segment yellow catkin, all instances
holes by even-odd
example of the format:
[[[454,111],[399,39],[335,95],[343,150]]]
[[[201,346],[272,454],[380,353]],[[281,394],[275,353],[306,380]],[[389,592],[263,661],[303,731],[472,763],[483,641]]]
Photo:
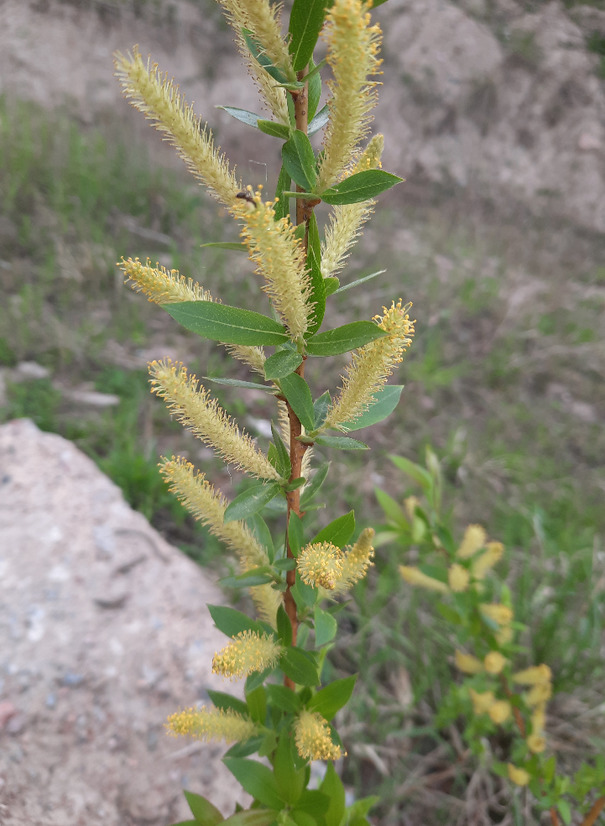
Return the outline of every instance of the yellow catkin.
[[[212,533],[236,553],[243,573],[255,568],[269,565],[270,561],[266,551],[243,522],[237,520],[225,523],[224,516],[228,503],[224,496],[219,492],[205,479],[204,474],[195,471],[193,465],[181,457],[173,457],[169,459],[163,459],[160,465],[160,472],[168,484],[170,489],[193,516],[209,528]],[[277,610],[282,601],[280,593],[267,584],[251,587],[250,591],[260,617],[275,626]]]
[[[327,60],[334,76],[327,84],[329,92],[328,104],[330,116],[324,135],[323,149],[318,172],[317,188],[319,192],[335,183],[349,164],[359,145],[367,133],[371,119],[371,111],[377,102],[376,83],[372,78],[379,74],[380,61],[377,56],[380,48],[382,35],[378,24],[371,25],[369,10],[371,4],[360,0],[335,0],[327,16],[323,32],[327,45]]]
[[[253,672],[261,672],[268,668],[273,668],[277,665],[282,649],[272,636],[265,634],[259,634],[253,631],[247,630],[239,633],[233,638],[232,642],[214,656],[212,666],[212,672],[231,679],[239,679]]]
[[[211,195],[228,207],[232,206],[241,187],[223,154],[215,147],[212,134],[207,126],[186,102],[175,84],[159,71],[157,64],[152,64],[150,58],[145,64],[136,45],[128,56],[116,52],[114,65],[125,96],[133,106],[144,114],[162,134],[167,141],[173,145],[194,176],[207,187]]]
[[[455,654],[455,662],[456,668],[462,672],[468,674],[473,674],[482,673],[484,670],[484,664],[476,657],[456,649]]]
[[[421,572],[418,568],[411,566],[404,566],[402,565],[398,568],[403,579],[410,584],[425,588],[434,591],[441,593],[449,593],[449,588],[447,584],[431,577]]]
[[[257,272],[265,281],[263,289],[269,297],[277,313],[289,332],[293,340],[300,340],[307,330],[313,315],[313,305],[309,303],[311,288],[303,245],[294,235],[295,229],[287,216],[275,221],[274,201],[262,202],[260,189],[253,194],[254,206],[241,198],[232,209],[233,214],[243,223],[242,238],[248,249],[250,259],[257,264]]]
[[[546,702],[552,695],[552,684],[549,680],[545,682],[535,684],[529,691],[524,694],[524,698],[527,704],[531,707],[536,707]]]
[[[302,549],[297,559],[297,569],[302,582],[315,588],[322,587],[332,591],[342,575],[344,555],[341,550],[330,542],[311,543]]]
[[[352,247],[360,235],[363,226],[373,212],[375,201],[371,199],[357,204],[349,204],[334,207],[325,230],[325,240],[322,244],[321,263],[321,271],[324,278],[336,275],[343,267]],[[371,139],[359,160],[350,172],[354,173],[379,167],[384,144],[384,137],[380,133]]]
[[[531,779],[529,774],[526,770],[514,766],[510,762],[507,766],[508,776],[511,781],[515,784],[522,787],[528,785]]]
[[[357,582],[365,577],[370,567],[373,563],[374,551],[372,544],[375,534],[374,528],[367,528],[363,530],[358,539],[352,547],[345,550],[341,576],[335,587],[335,592],[340,593],[347,591]]]
[[[168,271],[157,263],[154,268],[148,259],[145,265],[137,258],[123,259],[118,264],[133,289],[146,295],[149,301],[158,304],[167,304],[191,301],[213,301],[212,294],[190,278],[185,278],[175,269]]]
[[[456,563],[455,563],[448,569],[448,580],[451,590],[456,593],[464,592],[467,588],[470,580],[470,576],[469,571],[462,566]]]
[[[312,760],[339,760],[343,755],[342,748],[332,742],[329,726],[325,719],[318,713],[304,710],[298,717],[295,723],[295,742],[298,753],[303,759]]]
[[[455,555],[460,559],[467,559],[473,556],[484,547],[487,539],[486,533],[482,526],[473,524],[467,527],[462,541]]]
[[[285,90],[279,87],[276,82],[250,53],[242,33],[242,28],[250,31],[274,66],[281,69],[290,80],[295,79],[287,46],[281,35],[281,24],[280,20],[281,4],[271,4],[266,0],[219,0],[229,22],[235,31],[238,48],[248,66],[249,71],[276,120],[288,126],[289,121]]]
[[[513,616],[513,612],[511,608],[502,604],[480,604],[480,610],[484,617],[501,626],[507,626],[512,622]]]
[[[532,753],[537,754],[544,752],[546,748],[546,740],[543,735],[531,734],[527,739],[527,745],[529,749]]]
[[[169,733],[175,736],[186,735],[205,742],[224,742],[229,743],[242,742],[250,738],[256,732],[256,726],[252,721],[231,709],[208,708],[204,707],[198,708],[192,707],[173,714],[167,720],[166,727]]]
[[[501,559],[504,549],[503,543],[495,542],[488,542],[486,546],[486,551],[474,559],[471,566],[471,572],[473,577],[478,580],[483,579],[488,571]]]
[[[473,710],[475,714],[482,714],[487,713],[496,700],[492,691],[482,692],[477,692],[471,688],[469,692],[473,706]]]
[[[493,675],[500,674],[507,662],[507,660],[499,651],[491,651],[484,657],[484,664],[486,672]]]
[[[510,718],[512,711],[511,704],[506,700],[496,700],[490,707],[487,712],[491,720],[496,724],[500,725]]]
[[[414,323],[409,317],[410,304],[403,306],[401,298],[397,303],[393,302],[390,309],[383,308],[383,316],[376,316],[374,320],[387,334],[354,352],[350,363],[346,370],[339,395],[330,407],[322,429],[333,428],[346,431],[348,422],[353,422],[365,412],[374,400],[376,394],[380,391],[395,368],[403,360],[403,354],[410,345],[414,334]]]
[[[541,664],[515,673],[512,678],[514,682],[524,685],[532,685],[532,686],[550,683],[552,676],[551,668],[545,664]]]
[[[189,375],[186,367],[180,363],[174,363],[167,359],[149,364],[149,370],[152,380],[152,391],[164,399],[171,413],[205,443],[212,447],[223,459],[252,476],[260,479],[277,480],[281,478],[266,456],[259,451],[250,437],[245,433],[240,432],[239,428],[220,406],[216,399],[212,399],[209,393],[197,380],[196,375]]]

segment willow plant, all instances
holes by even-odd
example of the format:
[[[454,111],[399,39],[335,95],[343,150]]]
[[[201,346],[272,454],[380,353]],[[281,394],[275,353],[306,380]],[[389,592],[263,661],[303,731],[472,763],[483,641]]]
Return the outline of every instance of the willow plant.
[[[229,502],[199,470],[180,456],[162,459],[161,473],[183,505],[233,552],[241,569],[229,584],[250,590],[256,617],[224,606],[208,606],[215,625],[230,639],[213,659],[213,671],[229,680],[245,679],[244,700],[222,692],[209,692],[213,706],[176,711],[167,724],[171,733],[233,744],[223,761],[253,801],[249,809],[239,809],[227,819],[203,796],[186,793],[197,824],[333,826],[366,824],[371,798],[345,806],[344,788],[332,764],[346,753],[332,721],[353,693],[354,676],[322,684],[322,666],[337,629],[336,614],[347,591],[368,572],[374,554],[372,529],[357,530],[353,511],[337,517],[318,532],[312,521],[329,464],[313,468],[312,449],[361,450],[368,446],[347,434],[385,419],[396,407],[403,387],[387,383],[411,343],[414,330],[407,303],[397,298],[370,319],[328,328],[325,303],[331,297],[378,274],[340,285],[339,277],[379,194],[402,181],[381,169],[382,135],[369,135],[380,70],[381,27],[370,18],[371,2],[356,0],[293,0],[287,33],[282,33],[281,7],[266,0],[219,0],[269,117],[227,106],[223,109],[244,125],[281,142],[281,164],[274,198],[265,200],[261,185],[241,181],[214,141],[210,127],[193,111],[172,81],[134,47],[131,53],[115,55],[116,71],[126,99],[148,118],[240,228],[241,248],[247,252],[267,300],[266,314],[224,304],[205,287],[174,270],[128,258],[119,264],[131,286],[159,305],[187,329],[224,346],[229,354],[249,367],[252,381],[222,380],[273,395],[276,402],[271,441],[265,453],[184,365],[165,359],[150,364],[152,388],[179,421],[250,481],[242,493]],[[304,377],[308,358],[342,357],[350,352],[339,388],[315,398]],[[327,772],[318,789],[309,789],[310,762],[328,761]],[[268,505],[285,519],[275,537],[261,514]],[[314,209],[322,202],[331,208],[322,237]],[[325,43],[326,58],[316,65],[312,57],[320,36]],[[320,108],[323,69],[329,74],[326,104]]]

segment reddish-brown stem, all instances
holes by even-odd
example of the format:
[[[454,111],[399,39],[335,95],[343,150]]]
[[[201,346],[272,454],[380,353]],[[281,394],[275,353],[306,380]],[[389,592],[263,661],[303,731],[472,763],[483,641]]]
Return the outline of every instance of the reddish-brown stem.
[[[512,706],[513,715],[518,729],[519,729],[521,735],[524,739],[526,736],[526,727],[522,717],[520,711],[516,706]],[[505,676],[501,674],[501,681],[506,695],[510,702],[513,696]]]
[[[549,809],[550,818],[552,826],[560,826],[559,819],[556,811],[554,807],[551,807],[550,811]]]
[[[584,819],[581,824],[581,826],[592,826],[595,824],[598,817],[601,812],[605,807],[605,796],[601,796],[601,797],[597,799]]]
[[[302,462],[307,446],[301,443],[298,439],[302,432],[301,422],[289,403],[286,403],[290,428],[289,438],[291,470],[290,481],[301,477]],[[298,616],[296,604],[292,592],[296,579],[296,569],[287,572],[287,586],[284,598],[284,606],[292,627],[292,644],[296,645],[298,625]],[[291,94],[294,102],[296,128],[307,134],[308,100],[308,88],[306,83],[303,88]],[[306,251],[308,243],[308,227],[315,202],[296,199],[296,224],[305,223],[304,247]],[[287,528],[289,528],[291,514],[293,513],[300,518],[300,489],[287,492]],[[286,545],[288,558],[294,558],[287,531],[286,538]],[[305,358],[295,372],[304,378]],[[285,677],[284,684],[294,691],[295,683],[289,678]],[[298,79],[302,81],[307,73],[306,69],[298,73]],[[296,188],[301,191],[300,187]]]

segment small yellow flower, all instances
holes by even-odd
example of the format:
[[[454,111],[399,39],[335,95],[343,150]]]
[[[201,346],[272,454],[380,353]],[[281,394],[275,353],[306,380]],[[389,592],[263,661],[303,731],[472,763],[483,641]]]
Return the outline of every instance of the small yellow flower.
[[[462,566],[456,563],[455,563],[448,569],[448,579],[451,590],[456,593],[462,592],[467,589],[470,578],[469,571]]]
[[[166,727],[171,735],[188,735],[206,742],[242,742],[250,738],[254,734],[256,727],[254,723],[231,709],[209,709],[205,707],[197,708],[193,707],[171,715],[167,720]]]
[[[471,689],[469,691],[473,706],[474,714],[482,714],[487,713],[496,701],[492,691],[482,692],[477,692]]]
[[[335,585],[335,591],[341,593],[349,589],[366,575],[370,566],[373,564],[374,550],[372,543],[375,533],[374,529],[370,528],[366,528],[362,532],[353,547],[345,550],[342,571],[340,580]]]
[[[493,651],[487,654],[484,659],[485,670],[490,674],[495,675],[500,674],[506,663],[507,659],[499,652]]]
[[[403,579],[410,584],[421,587],[441,593],[448,593],[449,589],[448,585],[421,572],[418,568],[411,566],[406,566],[400,565],[399,570]]]
[[[549,682],[544,682],[533,686],[524,696],[526,702],[531,708],[545,703],[552,695],[552,684]]]
[[[497,643],[501,646],[505,646],[513,640],[514,636],[514,630],[511,626],[507,626],[499,629],[495,636]]]
[[[473,674],[482,673],[484,669],[484,665],[478,658],[460,651],[456,649],[455,654],[455,664],[458,669],[464,673],[469,674]]]
[[[295,722],[295,740],[297,751],[302,758],[310,760],[338,760],[343,754],[341,747],[333,743],[330,734],[330,730],[327,722],[319,713],[303,710]]]
[[[533,712],[531,718],[531,724],[532,734],[540,734],[544,731],[546,718],[546,704],[542,702]]]
[[[487,618],[501,626],[508,626],[511,622],[513,618],[513,612],[511,608],[502,604],[481,604],[480,609],[481,613]]]
[[[501,559],[505,547],[499,542],[487,542],[486,551],[472,561],[471,571],[474,578],[478,580],[483,579],[488,571]]]
[[[531,779],[529,774],[526,770],[514,766],[513,764],[509,763],[507,767],[508,769],[508,778],[514,783],[519,786],[527,786]]]
[[[550,667],[546,664],[541,664],[518,672],[512,675],[514,682],[524,685],[543,685],[551,682],[552,674]]]
[[[546,748],[546,740],[544,736],[540,735],[532,734],[527,739],[527,745],[530,751],[536,754],[544,752]]]
[[[488,714],[492,721],[497,724],[502,724],[510,717],[512,709],[510,703],[505,700],[496,700],[490,707],[488,710]]]
[[[327,542],[310,544],[303,548],[297,560],[297,567],[301,579],[304,583],[313,587],[322,587],[330,590],[334,589],[342,574],[344,555],[340,549],[331,543]]]
[[[467,527],[462,541],[456,553],[458,559],[467,559],[475,555],[479,550],[485,546],[486,540],[486,533],[482,526],[473,524]]]
[[[282,652],[281,646],[269,634],[259,634],[249,630],[238,633],[234,638],[232,642],[213,657],[212,672],[233,679],[237,679],[256,671],[263,671],[268,668],[275,667]]]

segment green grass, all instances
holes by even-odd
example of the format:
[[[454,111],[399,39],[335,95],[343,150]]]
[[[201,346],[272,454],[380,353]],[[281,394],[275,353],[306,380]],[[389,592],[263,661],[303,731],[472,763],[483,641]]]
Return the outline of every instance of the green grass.
[[[373,493],[376,484],[400,502],[407,484],[385,457],[392,452],[420,461],[428,444],[440,456],[454,530],[478,521],[507,545],[508,575],[516,593],[532,656],[553,663],[560,688],[584,696],[601,678],[595,669],[603,618],[602,598],[590,592],[605,533],[605,515],[602,508],[605,392],[600,376],[604,239],[526,219],[522,226],[501,217],[491,223],[458,192],[405,206],[405,236],[400,229],[401,213],[378,213],[370,230],[380,258],[363,253],[343,282],[386,265],[387,275],[335,299],[326,327],[369,316],[394,299],[413,300],[418,333],[400,374],[405,387],[400,407],[387,422],[358,435],[374,448],[363,455],[316,451],[333,464],[324,499],[331,507],[316,514],[319,525],[355,506],[360,526],[384,520]],[[226,303],[259,308],[257,287],[241,255],[200,248],[200,243],[230,238],[215,207],[184,174],[154,166],[146,150],[112,123],[95,133],[31,107],[0,102],[0,208],[4,297],[0,311],[0,365],[7,369],[8,401],[0,417],[29,416],[42,428],[73,438],[121,487],[126,497],[172,540],[205,564],[217,559],[218,545],[190,521],[162,484],[156,466],[158,454],[185,453],[222,486],[237,492],[239,476],[230,477],[148,394],[145,361],[169,353],[200,374],[249,378],[244,367],[225,358],[223,350],[180,331],[165,313],[129,291],[116,276],[115,261],[122,255],[153,259],[199,279]],[[374,752],[352,753],[347,770],[358,789],[382,794],[381,822],[389,826],[428,809],[418,789],[408,798],[406,779],[420,760],[435,759],[431,772],[452,764],[452,738],[435,727],[432,717],[451,675],[447,635],[421,599],[400,586],[397,567],[413,549],[394,544],[380,548],[374,571],[342,615],[345,623],[332,662],[335,669],[361,672],[349,733]],[[266,394],[242,395],[215,385],[220,401],[240,418],[266,419],[270,414]],[[76,387],[116,394],[120,404],[106,411],[71,403],[68,392]],[[309,359],[306,373],[317,392],[337,385],[341,364]],[[48,367],[50,379],[22,382],[13,368],[26,359]],[[433,822],[447,822],[448,796],[434,795]],[[462,794],[462,779],[454,777],[447,794]],[[415,701],[414,711],[405,706],[407,696]]]

